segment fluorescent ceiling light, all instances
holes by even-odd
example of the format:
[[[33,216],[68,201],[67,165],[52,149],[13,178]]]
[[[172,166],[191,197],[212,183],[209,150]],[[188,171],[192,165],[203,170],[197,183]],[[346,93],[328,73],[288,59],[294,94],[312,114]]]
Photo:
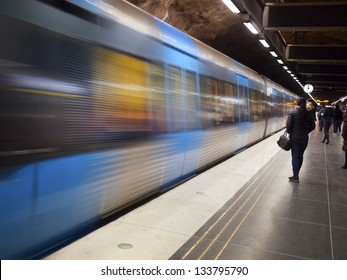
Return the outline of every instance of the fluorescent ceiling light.
[[[290,74],[293,73],[289,70],[286,71]]]
[[[288,70],[288,67],[287,66],[283,66],[284,69],[287,70]]]
[[[261,39],[259,40],[264,47],[269,48],[270,46],[265,39]]]
[[[270,51],[271,55],[274,57],[278,57],[278,56],[275,51]]]
[[[244,22],[244,24],[253,34],[257,34],[259,33],[258,31],[251,22]]]
[[[307,93],[316,104],[319,104],[313,96],[309,93]]]
[[[279,62],[277,63],[284,64],[284,62],[280,59],[276,60]]]
[[[234,13],[240,13],[240,11],[236,6],[234,3],[229,0],[222,0],[227,7]]]

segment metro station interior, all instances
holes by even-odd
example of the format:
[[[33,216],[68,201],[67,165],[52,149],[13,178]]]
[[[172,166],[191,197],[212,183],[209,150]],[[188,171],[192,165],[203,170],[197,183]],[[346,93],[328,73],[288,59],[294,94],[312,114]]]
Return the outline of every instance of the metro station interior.
[[[319,109],[325,106],[339,108],[347,116],[347,1],[243,0],[1,0],[0,5],[0,176],[0,256],[2,260],[320,260],[347,260],[347,183],[346,118],[324,130],[320,127]],[[276,143],[287,127],[288,116],[297,110],[301,98],[314,106],[314,129],[308,133],[308,143],[299,177],[292,181],[293,150],[284,152]]]

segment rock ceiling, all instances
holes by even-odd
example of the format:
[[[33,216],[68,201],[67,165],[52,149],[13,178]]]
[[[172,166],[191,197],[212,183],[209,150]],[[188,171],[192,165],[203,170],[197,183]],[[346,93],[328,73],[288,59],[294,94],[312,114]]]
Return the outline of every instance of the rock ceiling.
[[[258,41],[258,36],[252,34],[244,27],[242,14],[233,14],[221,0],[127,0],[129,2],[208,45],[248,66],[300,95],[307,97],[301,87],[285,71],[281,66]],[[337,59],[320,61],[318,65],[324,64],[334,68],[332,72],[319,74],[300,72],[301,65],[296,61],[285,60],[286,64],[298,77],[302,84],[311,83],[316,87],[312,95],[317,99],[329,99],[333,101],[347,94],[347,60],[342,53]],[[343,54],[347,45],[347,25],[344,18],[342,24],[337,28],[328,28],[323,26],[318,28],[289,28],[277,29],[276,33],[286,46],[293,44],[323,46],[339,46]],[[253,15],[250,7],[255,3],[263,9],[266,4],[280,4],[284,5],[301,2],[293,0],[280,0],[276,1],[262,0],[235,0],[243,13],[248,12]],[[299,21],[304,17],[304,7],[293,16]],[[313,5],[328,1],[312,1],[305,0]],[[347,1],[341,1],[343,8],[347,7]],[[310,60],[310,63],[316,65],[317,61]],[[338,68],[336,74],[332,76],[334,69]],[[290,14],[282,11],[281,16]],[[324,21],[323,17],[317,20]],[[336,48],[331,50],[336,53]]]

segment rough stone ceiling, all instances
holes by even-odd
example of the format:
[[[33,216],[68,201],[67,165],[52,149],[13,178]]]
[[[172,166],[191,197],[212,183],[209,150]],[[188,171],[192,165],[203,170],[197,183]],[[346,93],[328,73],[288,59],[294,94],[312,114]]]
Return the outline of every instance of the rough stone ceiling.
[[[131,3],[182,31],[246,65],[300,95],[307,97],[300,86],[286,73],[282,67],[259,42],[258,37],[250,33],[243,25],[243,18],[241,14],[233,14],[221,0],[127,0]],[[276,31],[286,45],[295,44],[316,45],[323,46],[330,45],[347,46],[347,25],[346,28],[329,29],[323,28],[296,30],[285,29]],[[329,84],[329,80],[335,80],[328,72],[318,78],[313,96],[317,99],[328,99],[332,101],[347,95],[347,71],[344,72],[347,66],[347,59],[337,61],[327,61],[323,63],[343,68],[337,78],[339,82]],[[269,3],[281,4],[299,3],[303,1],[293,0],[235,0],[243,7],[249,3],[256,2],[262,7]],[[297,62],[287,61],[287,65],[299,78],[303,84],[311,81],[312,74],[300,73]],[[305,3],[316,4],[320,2],[330,3],[336,3],[337,1],[306,0]],[[347,4],[347,1],[339,1],[339,3]],[[326,81],[327,74],[331,76]]]

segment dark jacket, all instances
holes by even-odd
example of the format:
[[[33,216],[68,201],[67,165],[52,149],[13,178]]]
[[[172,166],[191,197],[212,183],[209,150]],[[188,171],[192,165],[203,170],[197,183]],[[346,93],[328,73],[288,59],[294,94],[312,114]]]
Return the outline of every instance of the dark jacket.
[[[343,121],[342,134],[341,135],[346,142],[347,140],[347,111],[346,113],[344,113],[343,117]]]
[[[339,107],[336,107],[334,110],[333,119],[336,121],[342,121],[343,119],[343,113]]]
[[[326,107],[324,113],[322,117],[323,117],[324,122],[330,122],[330,124],[333,120],[334,111],[332,107]]]
[[[318,119],[319,121],[323,121],[322,117],[324,113],[325,109],[325,107],[322,107],[318,112]]]
[[[290,135],[290,139],[293,140],[300,139],[304,140],[308,139],[308,135],[311,131],[315,129],[315,124],[314,119],[311,113],[305,109],[304,108],[302,119],[300,119],[300,113],[299,108],[295,108],[295,110],[291,112],[288,116],[286,124],[287,131]]]

